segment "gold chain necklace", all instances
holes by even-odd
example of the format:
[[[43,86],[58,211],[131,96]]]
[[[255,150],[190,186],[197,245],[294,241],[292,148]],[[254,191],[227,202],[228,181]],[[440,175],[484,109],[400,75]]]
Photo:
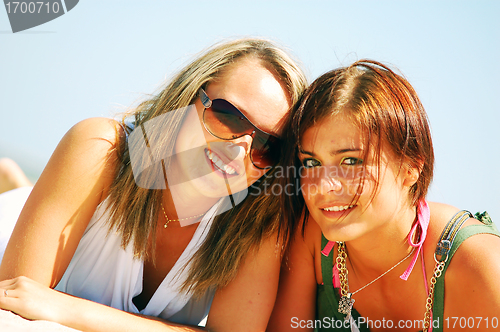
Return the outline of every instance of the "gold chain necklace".
[[[433,275],[430,280],[430,285],[426,302],[426,311],[424,315],[424,323],[423,332],[427,332],[431,324],[432,311],[433,307],[435,285],[437,281],[437,279],[441,276],[445,266],[446,261],[438,262],[436,259],[436,264],[433,273]]]
[[[339,278],[341,287],[341,298],[339,304],[338,311],[343,314],[346,314],[345,320],[350,320],[351,313],[353,305],[355,301],[352,296],[364,289],[378,280],[387,274],[402,263],[404,261],[411,256],[415,248],[412,248],[411,252],[399,262],[382,274],[370,282],[365,285],[354,292],[349,292],[348,275],[348,271],[346,265],[347,254],[345,248],[345,242],[338,242],[338,254],[336,259],[336,263],[339,274]]]
[[[168,224],[173,221],[179,221],[191,219],[195,218],[200,217],[206,214],[206,212],[201,214],[185,218],[177,219],[169,219],[167,215],[163,206],[162,201],[161,203],[161,207],[164,215],[166,219],[166,221],[164,225],[164,228],[167,228]]]

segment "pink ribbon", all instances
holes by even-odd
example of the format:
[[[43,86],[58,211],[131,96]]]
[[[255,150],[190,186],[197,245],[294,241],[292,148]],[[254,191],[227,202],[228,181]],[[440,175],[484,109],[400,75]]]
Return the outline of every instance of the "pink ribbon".
[[[418,248],[415,253],[413,258],[410,264],[403,274],[399,277],[406,281],[411,273],[414,267],[417,260],[423,244],[426,238],[428,228],[430,219],[430,210],[425,200],[420,200],[417,210],[417,221],[411,230],[408,236],[408,243],[413,247]],[[417,226],[420,226],[421,232],[420,238],[417,243],[413,243],[413,238],[417,230]]]
[[[329,241],[321,252],[324,256],[328,256],[331,251],[333,248],[335,244],[335,242],[333,241]]]

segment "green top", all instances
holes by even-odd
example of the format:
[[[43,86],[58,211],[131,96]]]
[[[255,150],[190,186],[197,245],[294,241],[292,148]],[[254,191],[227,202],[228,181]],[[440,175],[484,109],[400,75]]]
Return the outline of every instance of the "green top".
[[[344,321],[345,315],[338,312],[338,304],[340,295],[339,289],[333,287],[333,256],[334,250],[331,250],[328,256],[321,255],[321,265],[323,281],[323,285],[317,285],[316,331],[351,331],[350,324]],[[452,246],[441,277],[437,279],[434,296],[433,319],[433,332],[440,332],[443,328],[444,300],[444,275],[448,267],[452,257],[462,242],[469,237],[478,234],[492,234],[500,237],[500,233],[492,222],[488,214],[484,213],[476,213],[474,217],[483,223],[483,225],[472,225],[465,227],[458,232]],[[351,314],[356,323],[365,321],[353,307]],[[366,323],[358,326],[360,332],[368,332],[369,329]],[[322,234],[322,249],[329,242]],[[422,318],[425,312],[425,306],[422,309]]]

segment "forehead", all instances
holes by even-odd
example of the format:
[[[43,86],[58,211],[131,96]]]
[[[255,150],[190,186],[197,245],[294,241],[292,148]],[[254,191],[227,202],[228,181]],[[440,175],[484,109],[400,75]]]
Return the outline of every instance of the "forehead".
[[[207,93],[211,99],[215,99],[219,98],[227,100],[236,107],[248,117],[250,121],[263,131],[277,135],[280,134],[280,125],[291,107],[288,94],[282,83],[278,80],[275,74],[262,65],[261,61],[256,59],[242,59],[229,67],[214,81],[207,88]]]
[[[362,132],[356,124],[342,116],[327,116],[327,117],[311,127],[305,130],[301,139],[301,149],[311,152],[320,153],[329,153],[333,151],[345,149],[361,149],[365,148]]]
[[[334,156],[337,153],[341,153],[345,150],[361,150],[368,163],[372,163],[376,166],[385,166],[389,165],[393,171],[398,171],[402,162],[401,156],[395,154],[392,149],[389,143],[382,138],[379,151],[378,139],[375,134],[367,142],[367,134],[362,131],[358,124],[344,116],[339,115],[335,116],[330,116],[322,120],[315,125],[307,129],[302,136],[300,149],[303,151],[311,152],[320,159]]]

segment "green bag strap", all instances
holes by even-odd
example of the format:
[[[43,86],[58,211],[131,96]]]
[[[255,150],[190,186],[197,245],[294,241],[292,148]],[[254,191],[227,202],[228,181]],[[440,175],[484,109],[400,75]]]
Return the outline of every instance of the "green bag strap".
[[[447,252],[446,251],[447,260],[442,272],[441,277],[437,278],[434,294],[433,320],[439,319],[439,327],[434,329],[433,332],[437,332],[442,331],[444,314],[444,293],[445,289],[444,278],[445,273],[450,263],[451,259],[463,241],[472,236],[478,234],[492,234],[500,237],[500,233],[486,211],[482,213],[477,213],[473,216],[483,223],[482,225],[470,225],[461,229],[460,228],[465,220],[461,223],[460,227],[449,227],[450,231],[454,230],[455,235]],[[446,249],[441,249],[446,247],[446,245],[440,245],[441,241],[439,241],[436,250],[437,259],[441,258],[437,255],[438,251],[442,255]],[[452,218],[443,232],[447,230],[450,223],[455,218]],[[460,220],[456,220],[455,223],[462,221]],[[472,216],[470,213],[466,213],[470,216]],[[441,259],[445,259],[443,256]]]

